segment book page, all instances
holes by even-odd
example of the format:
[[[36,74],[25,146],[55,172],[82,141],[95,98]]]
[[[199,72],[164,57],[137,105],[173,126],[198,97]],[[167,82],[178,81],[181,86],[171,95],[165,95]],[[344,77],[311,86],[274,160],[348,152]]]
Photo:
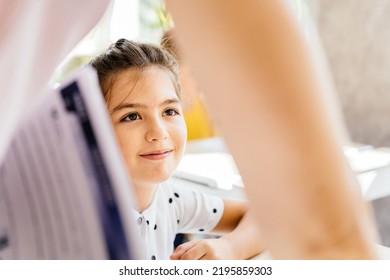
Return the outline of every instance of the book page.
[[[4,160],[0,166],[0,259],[125,259],[136,258],[136,249],[132,247],[130,217],[126,214],[132,206],[131,186],[124,169],[110,129],[95,74],[91,69],[84,69],[63,86],[49,92],[38,106],[26,115],[23,125],[16,133]],[[96,120],[100,120],[99,129],[103,131],[97,132]],[[107,160],[107,153],[113,154],[113,158]],[[117,169],[108,167],[112,163]]]

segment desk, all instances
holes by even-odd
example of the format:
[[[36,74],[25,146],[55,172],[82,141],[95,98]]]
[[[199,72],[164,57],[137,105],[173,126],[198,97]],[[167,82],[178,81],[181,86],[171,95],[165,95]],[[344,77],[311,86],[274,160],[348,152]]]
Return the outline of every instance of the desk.
[[[385,159],[382,164],[373,165],[373,168],[368,168],[365,170],[359,170],[356,177],[360,185],[362,192],[362,194],[367,201],[372,201],[390,195],[390,165],[386,159]],[[245,200],[246,198],[243,188],[238,187],[234,187],[230,190],[227,190],[207,187],[207,186],[184,180],[176,178],[172,178],[171,181],[175,184],[180,184],[181,186],[191,188],[199,191],[226,198]],[[203,140],[196,140],[188,142],[187,146],[186,153],[223,152],[228,152],[227,147],[222,138],[210,138]],[[380,259],[390,259],[390,248],[382,245],[376,245],[377,254]],[[252,258],[255,259],[269,259],[272,257],[266,252]],[[388,150],[383,150],[383,153],[388,153]],[[368,154],[361,154],[366,156]],[[389,213],[390,211],[390,204],[389,206]],[[369,152],[370,150],[364,149]],[[380,151],[379,149],[374,151]]]

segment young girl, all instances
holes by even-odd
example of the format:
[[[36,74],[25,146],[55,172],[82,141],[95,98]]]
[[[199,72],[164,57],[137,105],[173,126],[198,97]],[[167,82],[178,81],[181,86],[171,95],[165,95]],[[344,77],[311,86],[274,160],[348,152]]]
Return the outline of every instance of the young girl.
[[[246,203],[232,200],[226,200],[185,189],[167,182],[181,159],[185,149],[187,135],[181,104],[181,94],[176,61],[171,55],[156,45],[132,42],[121,38],[106,51],[92,60],[90,64],[97,70],[100,84],[127,167],[132,183],[137,202],[135,217],[139,232],[139,239],[145,249],[144,259],[246,259],[262,251],[256,226],[248,217]],[[220,238],[203,240],[193,240],[179,246],[174,250],[173,242],[177,233],[204,233],[206,232],[227,233]]]

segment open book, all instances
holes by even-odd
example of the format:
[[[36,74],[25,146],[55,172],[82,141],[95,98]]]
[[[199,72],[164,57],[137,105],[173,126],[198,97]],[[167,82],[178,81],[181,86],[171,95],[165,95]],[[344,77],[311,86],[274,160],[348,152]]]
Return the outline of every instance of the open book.
[[[131,210],[134,206],[131,190],[131,185],[124,166],[105,107],[95,71],[86,67],[76,73],[60,86],[47,92],[37,105],[26,115],[22,125],[16,132],[4,160],[0,164],[0,259],[138,259],[137,241],[133,240]]]

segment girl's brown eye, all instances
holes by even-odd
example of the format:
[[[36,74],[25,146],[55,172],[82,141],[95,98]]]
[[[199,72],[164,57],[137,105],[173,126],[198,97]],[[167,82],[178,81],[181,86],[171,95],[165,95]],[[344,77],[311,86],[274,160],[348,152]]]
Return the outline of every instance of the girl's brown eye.
[[[142,118],[138,115],[140,114],[135,113],[131,113],[127,115],[120,121],[122,122],[131,121],[135,121],[139,119],[140,119]]]
[[[168,109],[164,111],[164,115],[169,116],[173,116],[178,115],[178,112],[176,110],[172,109]]]

